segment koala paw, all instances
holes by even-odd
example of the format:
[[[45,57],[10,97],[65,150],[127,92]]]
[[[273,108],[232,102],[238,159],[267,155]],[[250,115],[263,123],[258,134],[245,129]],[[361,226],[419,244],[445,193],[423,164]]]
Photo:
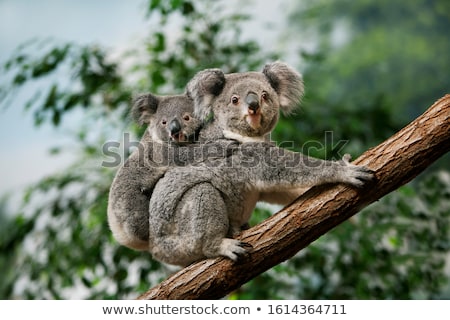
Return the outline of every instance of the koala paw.
[[[363,187],[366,183],[372,181],[374,178],[374,173],[375,172],[364,166],[360,166],[354,165],[350,163],[351,159],[351,155],[345,154],[340,162],[346,167],[345,176],[345,182],[359,188]]]
[[[219,255],[227,257],[233,261],[237,261],[239,257],[244,255],[248,253],[251,248],[253,248],[250,244],[234,239],[224,238],[221,243],[220,246],[219,251]]]

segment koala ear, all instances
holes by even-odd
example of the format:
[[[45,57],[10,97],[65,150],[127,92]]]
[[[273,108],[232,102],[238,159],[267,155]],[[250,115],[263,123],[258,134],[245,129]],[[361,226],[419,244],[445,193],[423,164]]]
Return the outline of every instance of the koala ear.
[[[266,77],[271,85],[278,94],[280,103],[280,108],[284,114],[290,114],[299,104],[304,92],[303,80],[301,75],[286,64],[278,61],[265,65],[265,66],[262,72]]]
[[[189,82],[186,87],[186,93],[194,102],[194,115],[203,121],[209,116],[212,106],[211,106],[213,99],[221,93],[224,87],[226,82],[224,73],[219,69],[205,69],[205,70],[198,72]]]
[[[158,107],[160,101],[158,97],[150,93],[148,94],[144,94],[140,95],[133,99],[132,114],[133,119],[140,125],[146,124],[150,124],[150,119],[155,113]]]

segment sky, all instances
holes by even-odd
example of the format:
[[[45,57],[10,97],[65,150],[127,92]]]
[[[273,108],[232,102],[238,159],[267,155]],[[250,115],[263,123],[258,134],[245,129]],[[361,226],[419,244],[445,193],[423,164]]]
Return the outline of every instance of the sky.
[[[126,46],[132,39],[144,35],[146,24],[144,20],[142,0],[75,1],[67,0],[0,0],[0,61],[4,62],[12,53],[17,46],[33,38],[51,38],[57,41],[75,41],[79,43],[101,43],[107,46],[115,47]],[[1,108],[0,113],[0,149],[2,153],[0,159],[0,195],[6,192],[13,193],[51,173],[64,168],[71,163],[72,158],[70,154],[55,156],[49,156],[49,148],[69,142],[66,133],[66,128],[55,129],[50,126],[34,127],[32,114],[24,110],[23,106],[24,100],[20,95],[9,108]],[[4,81],[0,74],[0,84]],[[24,96],[28,96],[26,92],[22,92]]]
[[[149,22],[144,20],[146,0],[115,0],[101,1],[79,0],[0,0],[0,65],[6,60],[20,44],[35,38],[42,39],[51,38],[61,42],[74,41],[80,44],[96,43],[119,51],[132,45],[149,33]],[[0,163],[0,196],[5,193],[14,194],[45,176],[67,167],[73,160],[72,155],[63,153],[57,156],[52,156],[48,153],[50,148],[70,143],[67,133],[71,121],[64,120],[64,127],[55,129],[48,124],[38,128],[34,127],[32,113],[24,111],[24,97],[29,97],[26,91],[22,91],[23,96],[19,96],[9,108],[0,108],[0,148],[1,152]],[[253,37],[261,36],[260,29],[270,24],[276,24],[287,1],[254,1],[249,3],[254,20],[248,24],[247,35]],[[261,41],[271,42],[275,34],[266,30]],[[225,2],[234,6],[239,0]],[[5,80],[0,73],[0,86]]]

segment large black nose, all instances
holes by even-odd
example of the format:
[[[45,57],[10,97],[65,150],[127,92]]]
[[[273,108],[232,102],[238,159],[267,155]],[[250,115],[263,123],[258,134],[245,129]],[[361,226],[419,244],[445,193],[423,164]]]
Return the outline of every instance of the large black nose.
[[[246,96],[245,101],[247,104],[249,109],[250,109],[254,112],[256,112],[259,108],[259,100],[258,96],[254,93],[250,93]]]
[[[169,131],[172,136],[178,134],[181,130],[181,126],[180,122],[176,119],[175,119],[170,122],[168,127],[169,129]]]

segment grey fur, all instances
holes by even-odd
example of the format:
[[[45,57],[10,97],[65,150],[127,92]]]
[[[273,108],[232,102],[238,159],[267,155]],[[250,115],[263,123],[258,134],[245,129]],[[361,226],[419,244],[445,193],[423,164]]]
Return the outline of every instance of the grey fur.
[[[149,200],[156,182],[162,177],[169,167],[176,165],[178,150],[194,140],[201,124],[193,115],[193,100],[184,95],[166,96],[156,96],[152,94],[144,94],[137,97],[133,103],[132,114],[135,120],[142,125],[147,124],[148,126],[142,138],[138,149],[134,150],[121,168],[117,172],[110,189],[108,207],[108,221],[114,236],[119,243],[128,247],[139,250],[148,250],[149,226]]]
[[[339,162],[324,161],[279,148],[268,141],[269,134],[277,123],[280,111],[291,113],[298,104],[303,93],[301,76],[285,64],[276,62],[266,66],[262,72],[250,72],[224,75],[219,69],[205,70],[197,74],[187,86],[187,93],[194,101],[196,114],[205,121],[212,113],[212,119],[200,133],[204,157],[197,161],[190,161],[186,167],[172,167],[157,183],[150,201],[149,250],[156,259],[172,264],[185,266],[195,261],[210,257],[224,256],[236,261],[250,249],[248,245],[232,238],[246,225],[257,201],[263,200],[286,204],[298,195],[297,189],[325,183],[344,183],[357,187],[363,186],[365,182],[372,179],[373,175],[369,169],[350,164],[348,156]]]

